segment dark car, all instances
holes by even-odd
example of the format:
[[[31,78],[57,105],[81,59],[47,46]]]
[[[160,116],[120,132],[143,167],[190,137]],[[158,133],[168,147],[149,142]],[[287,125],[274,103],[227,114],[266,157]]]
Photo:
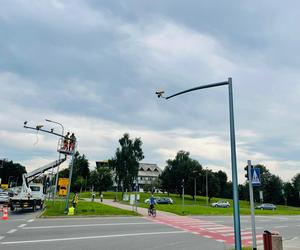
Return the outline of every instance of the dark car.
[[[266,203],[256,206],[256,209],[267,210],[276,210],[276,205],[267,203]]]
[[[171,198],[165,197],[161,197],[163,198],[157,198],[157,201],[156,199],[157,204],[173,204],[173,200]]]

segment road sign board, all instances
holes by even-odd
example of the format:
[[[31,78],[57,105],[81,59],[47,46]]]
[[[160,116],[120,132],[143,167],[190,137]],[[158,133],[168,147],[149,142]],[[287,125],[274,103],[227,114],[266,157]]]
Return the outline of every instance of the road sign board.
[[[260,169],[258,168],[252,168],[251,171],[252,179],[251,183],[252,181],[252,186],[256,187],[261,185],[260,174]]]

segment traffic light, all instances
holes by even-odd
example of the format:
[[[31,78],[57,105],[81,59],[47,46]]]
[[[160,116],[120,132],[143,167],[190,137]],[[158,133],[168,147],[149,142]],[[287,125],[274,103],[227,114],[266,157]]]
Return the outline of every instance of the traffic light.
[[[243,169],[246,171],[245,177],[248,181],[249,180],[248,169],[248,165]],[[252,170],[254,168],[252,164],[251,167]]]
[[[248,171],[248,166],[247,166],[243,169],[246,171],[245,177],[248,181],[249,180]]]

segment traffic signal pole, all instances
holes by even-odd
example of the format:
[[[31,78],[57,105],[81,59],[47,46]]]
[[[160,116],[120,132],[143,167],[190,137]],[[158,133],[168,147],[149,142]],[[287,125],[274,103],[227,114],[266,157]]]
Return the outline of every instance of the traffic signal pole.
[[[251,217],[252,235],[252,240],[253,250],[257,250],[256,235],[255,221],[254,206],[253,185],[252,187],[252,175],[251,168],[252,170],[251,161],[252,160],[248,160],[247,168],[249,180],[249,189],[250,203]]]

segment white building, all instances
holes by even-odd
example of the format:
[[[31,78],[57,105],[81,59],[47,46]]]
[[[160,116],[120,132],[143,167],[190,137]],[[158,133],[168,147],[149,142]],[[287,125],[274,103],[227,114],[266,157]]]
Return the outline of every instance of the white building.
[[[145,163],[139,163],[138,179],[138,183],[139,189],[142,192],[145,185],[153,185],[158,182],[158,178],[162,171],[158,166],[157,164]],[[108,161],[96,161],[96,166],[101,167],[108,167]],[[116,185],[114,182],[114,186]]]

